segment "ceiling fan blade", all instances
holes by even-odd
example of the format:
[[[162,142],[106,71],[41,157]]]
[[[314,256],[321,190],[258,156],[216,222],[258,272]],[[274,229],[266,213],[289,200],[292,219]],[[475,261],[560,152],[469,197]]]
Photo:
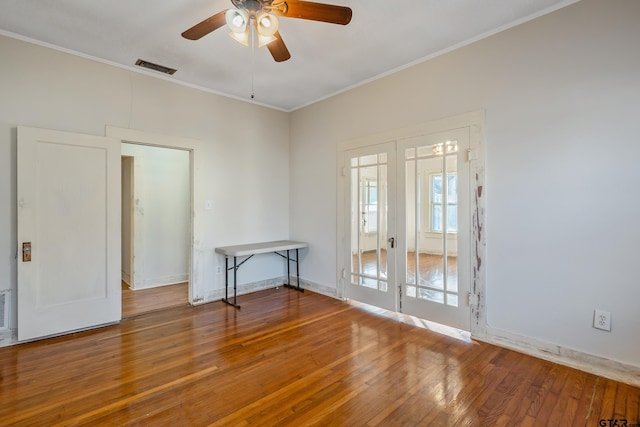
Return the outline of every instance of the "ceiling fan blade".
[[[288,60],[291,56],[279,32],[276,32],[274,35],[277,39],[267,44],[267,47],[276,62],[282,62]]]
[[[286,0],[281,5],[274,2],[272,12],[276,15],[286,17],[304,19],[324,22],[337,24],[346,25],[351,21],[352,15],[352,8],[314,2],[291,0]]]
[[[182,37],[192,40],[197,40],[206,35],[221,27],[226,24],[225,16],[226,10],[224,10],[206,19],[190,28],[182,33]]]

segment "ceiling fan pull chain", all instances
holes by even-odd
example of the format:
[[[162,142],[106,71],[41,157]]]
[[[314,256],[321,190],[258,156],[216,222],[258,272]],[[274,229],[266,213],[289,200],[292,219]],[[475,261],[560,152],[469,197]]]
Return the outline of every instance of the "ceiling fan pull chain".
[[[251,42],[251,90],[250,99],[254,99],[255,95],[254,94],[254,81],[255,59],[255,40],[254,42],[255,32],[253,26],[250,26],[251,39],[250,44]]]

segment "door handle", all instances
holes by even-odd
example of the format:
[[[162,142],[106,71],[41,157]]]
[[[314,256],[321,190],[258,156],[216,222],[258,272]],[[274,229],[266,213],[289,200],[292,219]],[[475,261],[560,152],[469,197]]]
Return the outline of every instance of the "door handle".
[[[388,241],[390,244],[391,248],[395,248],[395,239],[394,237],[390,237],[389,239],[388,237]]]
[[[25,262],[30,262],[31,260],[31,242],[23,242],[22,247],[22,261]]]

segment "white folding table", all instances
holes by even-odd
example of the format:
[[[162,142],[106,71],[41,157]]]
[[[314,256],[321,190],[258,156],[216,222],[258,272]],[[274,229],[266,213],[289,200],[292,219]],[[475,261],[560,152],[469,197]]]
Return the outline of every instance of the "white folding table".
[[[225,255],[225,297],[222,301],[239,309],[240,307],[237,303],[237,271],[240,266],[255,255],[265,253],[274,253],[287,260],[287,283],[283,286],[302,292],[305,290],[300,287],[299,274],[299,249],[308,247],[308,243],[286,240],[279,241],[263,242],[215,248],[215,252]],[[229,275],[229,270],[233,270],[233,284],[234,288],[233,303],[228,299]],[[292,286],[290,280],[290,263],[295,261],[296,267],[297,286]],[[290,251],[295,250],[296,254],[295,260],[290,257]],[[229,267],[229,259],[233,256],[233,266]],[[238,264],[237,257],[247,257]]]

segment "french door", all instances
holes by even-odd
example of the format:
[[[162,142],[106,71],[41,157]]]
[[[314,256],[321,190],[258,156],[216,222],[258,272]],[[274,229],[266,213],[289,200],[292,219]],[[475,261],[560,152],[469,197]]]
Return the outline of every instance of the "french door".
[[[347,240],[343,252],[345,256],[345,297],[360,301],[386,309],[406,313],[436,322],[466,330],[470,329],[470,308],[467,303],[470,284],[470,202],[468,149],[469,145],[469,127],[455,130],[428,134],[402,140],[345,151],[345,224]]]
[[[397,253],[400,306],[402,312],[465,330],[470,328],[470,308],[468,304],[468,294],[470,287],[470,268],[469,159],[469,134],[468,127],[456,130],[436,133],[403,140],[398,143],[398,249]]]
[[[395,143],[387,143],[364,148],[345,151],[345,173],[348,183],[345,193],[347,205],[345,222],[349,239],[345,263],[346,280],[345,291],[347,297],[386,309],[395,311],[397,305],[395,279],[395,175]]]

